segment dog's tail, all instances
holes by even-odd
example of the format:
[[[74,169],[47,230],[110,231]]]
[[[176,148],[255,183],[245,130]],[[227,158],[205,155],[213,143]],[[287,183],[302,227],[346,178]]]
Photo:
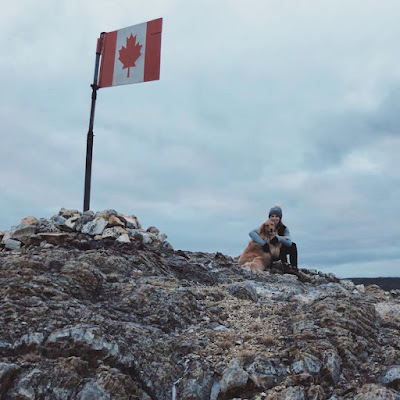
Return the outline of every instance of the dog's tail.
[[[265,269],[264,261],[262,257],[257,257],[253,259],[253,260],[245,262],[242,266],[243,268],[247,268],[251,270],[251,271],[260,272],[264,271]]]

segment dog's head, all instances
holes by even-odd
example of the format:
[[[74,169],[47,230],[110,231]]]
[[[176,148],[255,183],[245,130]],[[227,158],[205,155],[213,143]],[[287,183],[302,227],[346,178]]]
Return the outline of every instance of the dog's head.
[[[263,237],[269,237],[274,236],[277,234],[277,230],[274,222],[270,220],[267,220],[261,225],[260,230],[260,236]]]

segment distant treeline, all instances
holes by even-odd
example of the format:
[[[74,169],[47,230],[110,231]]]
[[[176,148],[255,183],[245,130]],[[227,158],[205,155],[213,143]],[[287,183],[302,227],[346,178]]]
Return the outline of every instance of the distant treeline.
[[[375,284],[379,286],[384,290],[388,291],[394,289],[400,289],[400,277],[387,277],[383,278],[380,277],[376,278],[345,278],[350,280],[355,284],[364,284],[365,286]]]

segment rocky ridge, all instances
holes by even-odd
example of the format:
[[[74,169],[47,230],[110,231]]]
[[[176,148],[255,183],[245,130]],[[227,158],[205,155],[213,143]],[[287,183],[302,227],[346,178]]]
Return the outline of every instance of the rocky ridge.
[[[386,292],[375,285],[364,287],[314,270],[286,271],[278,263],[266,274],[254,274],[238,266],[237,259],[218,253],[214,254],[174,250],[156,227],[143,230],[137,218],[109,210],[97,213],[63,209],[50,219],[24,218],[18,226],[0,234],[0,399],[5,400],[62,399],[225,400],[229,399],[306,400],[400,400],[400,308],[399,291]]]

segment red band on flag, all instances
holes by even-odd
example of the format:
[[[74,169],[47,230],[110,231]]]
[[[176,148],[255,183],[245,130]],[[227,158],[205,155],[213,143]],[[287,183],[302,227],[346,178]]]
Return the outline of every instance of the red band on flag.
[[[103,46],[103,51],[101,65],[99,83],[99,87],[105,87],[112,86],[113,83],[114,67],[116,48],[117,37],[118,31],[114,31],[105,34]]]
[[[162,18],[154,20],[147,22],[146,41],[146,52],[144,72],[144,81],[158,80],[160,76],[160,58],[161,44],[162,22]]]

